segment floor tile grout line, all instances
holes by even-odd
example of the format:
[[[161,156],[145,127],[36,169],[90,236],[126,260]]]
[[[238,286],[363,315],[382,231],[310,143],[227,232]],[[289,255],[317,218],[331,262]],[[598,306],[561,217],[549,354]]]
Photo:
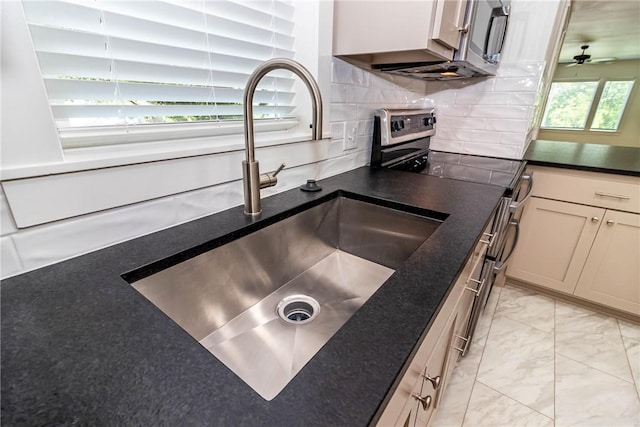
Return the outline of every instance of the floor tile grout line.
[[[506,316],[502,314],[498,314],[499,318],[500,317],[506,318],[521,325],[526,326],[531,328],[549,335],[554,335],[555,337],[555,326],[553,331],[547,331],[523,322],[517,319],[512,318],[508,316]]]
[[[597,371],[612,378],[616,379],[635,386],[635,382],[626,380],[619,377],[611,374],[602,370],[589,365],[581,361],[575,359],[571,357],[565,355],[561,353],[556,353],[556,354],[561,356],[574,362],[586,367]]]
[[[552,418],[533,408],[511,396],[507,395],[481,381],[482,380],[477,380],[476,383],[479,383],[486,387],[503,396],[515,402],[540,415],[541,415],[546,418],[555,422],[554,418]]]
[[[466,417],[469,407],[470,402],[471,400],[471,396],[473,396],[473,392],[477,383],[477,382],[474,378],[474,382],[472,386],[470,395],[469,396],[462,419],[460,426],[460,427],[464,427]]]
[[[552,420],[555,427],[555,328],[555,304],[556,300],[552,298],[552,301],[554,305],[553,314],[553,321],[554,327],[552,332],[542,330],[520,321],[498,313],[500,305],[503,296],[501,291],[492,316],[490,327],[487,333],[487,337],[483,349],[483,353],[476,373],[475,383],[480,383],[500,394],[524,406],[548,419]],[[524,403],[489,386],[483,382],[477,379],[478,374],[484,358],[484,352],[486,349],[490,336],[491,330],[493,327],[493,323],[497,317],[501,317],[506,318],[521,325],[529,327],[549,335],[553,334],[554,345],[553,349],[554,389],[554,416],[550,417]],[[467,402],[467,409],[469,405]]]
[[[629,337],[625,337],[622,332],[619,319],[616,319],[616,321],[620,334],[628,365],[631,373],[632,383],[635,387],[637,396],[640,401],[640,384],[637,383],[636,376],[634,375],[634,371],[629,357],[629,353],[626,348],[624,339],[626,338],[635,342],[638,342],[640,346],[640,341],[634,339]]]

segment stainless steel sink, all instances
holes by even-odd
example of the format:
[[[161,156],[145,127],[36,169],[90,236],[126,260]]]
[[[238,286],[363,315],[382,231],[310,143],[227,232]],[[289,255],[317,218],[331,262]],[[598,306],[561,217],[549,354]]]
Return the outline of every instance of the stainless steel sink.
[[[272,400],[354,313],[435,230],[440,221],[344,197],[337,197],[250,234],[142,279],[131,283],[135,288],[189,333],[266,400]]]

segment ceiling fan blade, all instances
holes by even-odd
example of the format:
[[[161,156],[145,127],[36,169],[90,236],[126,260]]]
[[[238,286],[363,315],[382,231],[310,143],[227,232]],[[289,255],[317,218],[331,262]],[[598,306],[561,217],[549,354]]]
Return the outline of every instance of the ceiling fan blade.
[[[612,62],[613,62],[617,60],[617,58],[613,57],[604,57],[606,58],[601,58],[593,59],[589,62],[595,63]]]

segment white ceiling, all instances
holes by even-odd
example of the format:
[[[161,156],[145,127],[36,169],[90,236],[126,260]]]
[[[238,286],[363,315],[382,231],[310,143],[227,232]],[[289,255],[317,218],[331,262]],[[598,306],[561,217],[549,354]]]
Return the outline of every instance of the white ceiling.
[[[580,46],[586,44],[590,45],[585,54],[590,54],[593,61],[602,58],[631,59],[640,59],[640,0],[573,0],[570,19],[567,31],[558,62],[572,62],[574,56],[582,52]]]

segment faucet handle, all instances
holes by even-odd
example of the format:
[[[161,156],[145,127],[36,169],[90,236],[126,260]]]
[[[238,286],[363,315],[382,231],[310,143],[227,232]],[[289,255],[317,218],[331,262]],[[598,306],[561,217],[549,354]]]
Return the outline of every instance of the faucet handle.
[[[280,173],[286,166],[283,162],[275,171],[263,174],[260,175],[260,189],[265,188],[277,185],[277,179],[276,175]]]
[[[286,166],[285,162],[284,164],[283,162],[275,171],[271,173],[272,177],[276,177],[276,175],[282,171]]]

